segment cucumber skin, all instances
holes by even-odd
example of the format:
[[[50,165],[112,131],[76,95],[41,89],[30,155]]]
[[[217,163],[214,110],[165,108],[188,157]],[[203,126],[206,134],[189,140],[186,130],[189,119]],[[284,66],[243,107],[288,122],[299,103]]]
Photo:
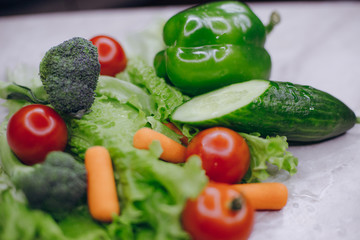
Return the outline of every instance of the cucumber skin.
[[[224,126],[240,132],[251,133],[258,132],[262,137],[279,135],[286,136],[288,141],[293,142],[315,142],[320,141],[337,136],[345,132],[354,126],[356,122],[356,117],[354,112],[346,105],[342,101],[327,93],[309,86],[294,84],[287,82],[281,82],[269,81],[271,86],[261,95],[249,104],[228,114],[214,119],[197,122],[182,122],[196,127],[203,128],[218,126]],[[179,121],[172,119],[175,123]]]

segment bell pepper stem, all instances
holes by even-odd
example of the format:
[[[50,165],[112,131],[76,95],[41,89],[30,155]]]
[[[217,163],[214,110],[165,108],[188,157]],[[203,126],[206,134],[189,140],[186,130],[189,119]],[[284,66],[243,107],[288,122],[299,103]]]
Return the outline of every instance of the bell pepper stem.
[[[360,117],[357,117],[356,122],[358,124],[360,124]]]
[[[279,13],[275,12],[272,12],[271,16],[270,14],[270,20],[268,24],[268,25],[265,26],[266,30],[266,33],[269,34],[273,29],[280,21],[281,19]]]

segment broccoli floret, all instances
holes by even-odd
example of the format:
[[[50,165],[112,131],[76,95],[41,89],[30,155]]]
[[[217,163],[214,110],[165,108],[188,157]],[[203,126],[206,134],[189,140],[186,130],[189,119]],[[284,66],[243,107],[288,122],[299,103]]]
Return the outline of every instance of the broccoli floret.
[[[55,109],[62,113],[81,116],[89,110],[94,101],[95,90],[100,72],[100,66],[97,49],[89,40],[79,37],[75,37],[54,47],[47,51],[40,64],[40,77],[45,90],[49,96],[49,102]]]
[[[68,153],[57,151],[55,151],[48,154],[44,162],[36,166],[33,171],[22,176],[19,180],[17,185],[22,189],[28,199],[29,205],[33,208],[40,209],[50,213],[56,218],[60,218],[79,204],[85,197],[87,185],[87,176],[85,166],[77,161]]]

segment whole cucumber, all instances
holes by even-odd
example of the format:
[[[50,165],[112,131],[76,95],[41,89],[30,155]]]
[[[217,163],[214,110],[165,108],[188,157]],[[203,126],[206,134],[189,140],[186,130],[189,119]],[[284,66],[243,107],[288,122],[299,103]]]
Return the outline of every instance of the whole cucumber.
[[[278,82],[266,80],[253,80],[246,82],[233,84],[211,92],[195,97],[177,108],[171,116],[171,121],[187,124],[201,128],[206,128],[216,126],[222,126],[230,128],[240,132],[251,133],[256,132],[263,136],[273,136],[278,135],[287,137],[288,141],[297,142],[313,142],[323,140],[340,135],[354,126],[357,121],[355,114],[348,106],[338,99],[327,93],[309,86],[294,84],[287,82]]]

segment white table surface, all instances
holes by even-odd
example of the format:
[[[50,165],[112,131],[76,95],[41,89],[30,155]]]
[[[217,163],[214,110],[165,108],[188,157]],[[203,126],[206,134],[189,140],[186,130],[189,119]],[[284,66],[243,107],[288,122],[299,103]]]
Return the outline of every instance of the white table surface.
[[[360,2],[280,3],[250,3],[255,13],[266,23],[271,12],[275,10],[280,13],[282,20],[267,39],[266,47],[272,57],[273,67],[271,79],[310,85],[330,93],[343,101],[360,117]],[[356,240],[360,239],[360,127],[357,125],[344,135],[328,141],[312,145],[290,147],[290,149],[299,159],[298,173],[292,177],[281,176],[277,179],[285,183],[289,189],[289,198],[287,206],[282,211],[266,212],[257,212],[255,226],[250,240],[288,240],[337,239]],[[5,79],[5,71],[24,63],[37,67],[45,51],[63,41],[75,36],[90,37],[100,34],[108,34],[118,39],[124,46],[129,55],[137,53],[136,44],[147,43],[138,38],[140,32],[157,25],[184,7],[126,9],[48,14],[0,17],[0,80]],[[158,49],[151,49],[146,55],[154,52]],[[0,122],[4,115],[2,111]],[[150,54],[147,58],[152,59]]]

